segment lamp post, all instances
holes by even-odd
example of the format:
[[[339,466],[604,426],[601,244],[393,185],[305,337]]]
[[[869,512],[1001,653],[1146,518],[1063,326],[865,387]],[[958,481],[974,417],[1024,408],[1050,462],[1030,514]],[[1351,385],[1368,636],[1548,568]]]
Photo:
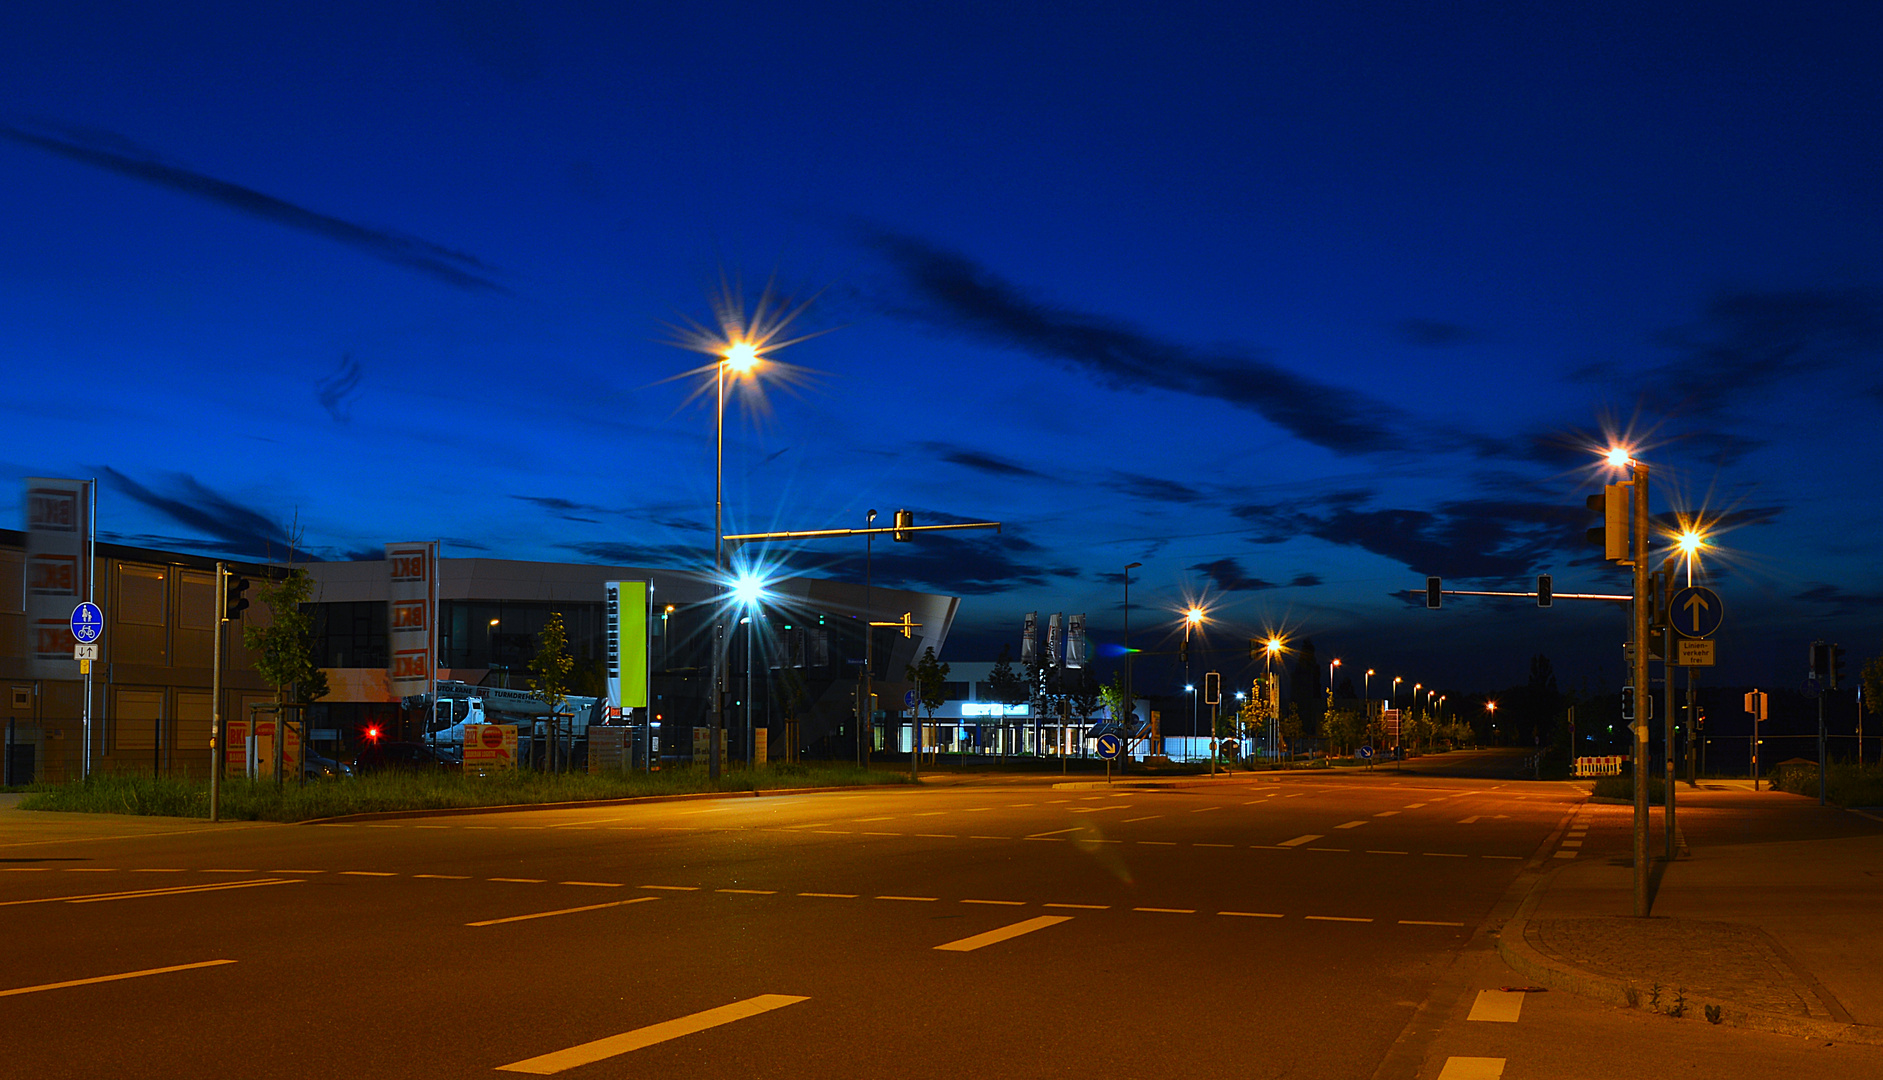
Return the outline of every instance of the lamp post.
[[[866,597],[864,627],[866,638],[866,656],[858,706],[856,735],[859,767],[867,767],[869,746],[873,732],[873,650],[874,628],[872,561],[873,557],[873,532],[866,532]],[[877,511],[873,508],[866,511],[866,530],[872,528]],[[912,758],[912,772],[919,768],[919,762]],[[919,745],[914,754],[919,758]]]
[[[1497,703],[1494,699],[1486,702],[1486,709],[1488,720],[1492,729],[1492,745],[1496,746],[1495,727],[1495,712],[1497,708]]]
[[[1183,650],[1185,667],[1186,689],[1192,695],[1193,715],[1192,733],[1193,739],[1197,736],[1199,729],[1197,698],[1191,676],[1189,657],[1189,645],[1192,628],[1200,625],[1205,613],[1200,607],[1192,606],[1186,611],[1184,619],[1184,646]]]
[[[1274,687],[1272,680],[1272,663],[1283,647],[1281,638],[1272,636],[1267,639],[1264,648],[1265,669],[1264,688],[1269,698],[1270,726],[1269,736],[1271,767],[1276,763],[1279,747],[1279,696]]]
[[[1333,690],[1336,669],[1342,664],[1341,658],[1335,658],[1330,661],[1330,671],[1328,683],[1328,688],[1330,695]]]
[[[1142,566],[1142,562],[1134,562],[1125,566],[1123,576],[1124,602],[1123,614],[1124,626],[1123,636],[1125,656],[1123,718],[1113,718],[1128,726],[1134,711],[1134,699],[1132,695],[1132,655],[1130,643],[1129,614],[1129,589],[1131,578],[1130,571]],[[1128,760],[1131,741],[1131,732],[1127,726],[1123,736],[1126,750],[1121,758],[1120,771],[1124,769],[1124,761]],[[1147,747],[1147,759],[1150,752]]]

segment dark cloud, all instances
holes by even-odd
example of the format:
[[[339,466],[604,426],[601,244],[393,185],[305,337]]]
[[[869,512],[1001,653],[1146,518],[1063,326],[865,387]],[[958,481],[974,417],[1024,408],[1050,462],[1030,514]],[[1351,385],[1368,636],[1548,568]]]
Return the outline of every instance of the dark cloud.
[[[608,510],[595,505],[578,503],[558,497],[549,497],[512,495],[511,498],[526,502],[548,511],[557,519],[588,524],[599,524],[599,518],[586,516],[590,514],[608,514]]]
[[[1465,579],[1507,580],[1527,575],[1559,553],[1579,546],[1588,523],[1587,510],[1567,502],[1559,504],[1482,498],[1444,502],[1429,510],[1377,509],[1366,506],[1369,495],[1352,491],[1332,494],[1318,501],[1280,505],[1247,505],[1234,508],[1232,513],[1258,527],[1248,538],[1257,543],[1277,543],[1305,533],[1340,546],[1353,546],[1398,561],[1415,573]]]
[[[1795,600],[1824,605],[1829,609],[1826,614],[1831,617],[1872,615],[1879,609],[1883,609],[1883,593],[1852,593],[1834,585],[1819,585],[1794,595]]]
[[[644,544],[632,542],[575,542],[556,545],[564,549],[573,551],[601,564],[689,569],[707,569],[711,562],[711,553],[692,546],[669,544]]]
[[[344,423],[350,421],[351,407],[349,399],[356,391],[362,379],[361,365],[349,354],[345,354],[335,372],[317,382],[317,395],[321,404],[336,421]]]
[[[1189,568],[1206,575],[1218,589],[1228,592],[1269,590],[1279,586],[1262,579],[1249,577],[1235,558],[1223,558],[1214,561],[1195,565]]]
[[[129,142],[116,135],[92,146],[0,125],[0,137],[98,168],[222,206],[250,216],[336,242],[392,264],[420,271],[448,284],[468,291],[507,294],[511,291],[478,273],[490,269],[473,256],[413,237],[360,225],[313,211],[249,188],[164,163],[143,152],[126,153]]]
[[[940,455],[942,460],[991,475],[1021,478],[1043,478],[1043,474],[1025,466],[978,451],[935,443],[926,443],[925,448]]]
[[[207,540],[172,540],[175,545],[197,550],[214,550],[261,559],[286,559],[290,549],[290,536],[280,524],[211,490],[186,473],[173,477],[178,494],[163,495],[106,465],[98,471],[112,487],[147,508],[195,531]],[[305,549],[293,552],[297,558],[310,558]]]
[[[1444,347],[1465,343],[1476,337],[1468,328],[1454,323],[1418,318],[1408,318],[1398,323],[1396,330],[1401,339],[1410,344],[1426,347]]]
[[[1207,497],[1203,492],[1177,481],[1121,472],[1114,472],[1111,479],[1101,482],[1108,488],[1133,497],[1147,500],[1180,504],[1190,504],[1205,501]]]
[[[1318,575],[1311,573],[1301,573],[1290,581],[1289,585],[1295,587],[1311,587],[1323,584],[1323,579]]]
[[[1408,437],[1393,430],[1404,418],[1394,407],[1342,388],[1309,379],[1263,358],[1227,348],[1205,350],[1160,337],[1106,316],[1054,307],[1023,292],[965,256],[908,236],[865,228],[865,240],[886,257],[901,274],[909,299],[881,303],[893,314],[1001,346],[1018,349],[1081,371],[1116,389],[1168,391],[1219,400],[1251,411],[1305,441],[1346,455],[1405,449]]]

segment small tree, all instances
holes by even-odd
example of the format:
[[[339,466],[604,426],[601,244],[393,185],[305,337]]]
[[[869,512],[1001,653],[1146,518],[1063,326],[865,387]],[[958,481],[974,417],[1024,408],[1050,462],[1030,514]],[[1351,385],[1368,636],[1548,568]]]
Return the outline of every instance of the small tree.
[[[535,655],[530,660],[528,666],[531,676],[531,688],[536,697],[545,703],[550,714],[548,730],[551,734],[549,752],[545,757],[545,770],[551,769],[560,729],[559,715],[566,702],[575,661],[568,655],[566,630],[561,612],[552,612],[548,621],[539,633]]]
[[[1290,701],[1282,715],[1279,725],[1279,732],[1283,748],[1292,759],[1294,745],[1301,736],[1303,731],[1302,721],[1295,703]]]
[[[280,763],[289,703],[302,706],[318,701],[329,693],[328,679],[312,658],[312,617],[304,608],[312,596],[313,581],[304,569],[291,566],[283,580],[262,583],[257,589],[257,597],[270,613],[269,625],[245,625],[241,631],[245,647],[255,653],[256,672],[275,687],[276,725],[276,762]],[[295,709],[297,727],[306,734],[305,709]]]
[[[906,665],[906,675],[914,685],[919,706],[927,712],[929,723],[933,720],[934,712],[943,704],[946,678],[950,670],[950,665],[938,662],[933,647],[928,647],[917,664]],[[919,723],[912,751],[917,756],[922,748],[924,728]]]
[[[1014,706],[1027,703],[1030,697],[1026,679],[1013,669],[1010,646],[1003,645],[988,680],[988,685],[996,700],[1004,706]],[[1003,707],[1001,721],[997,728],[1001,732],[1002,754],[1004,758],[1007,741],[1004,736],[1008,728]]]
[[[799,718],[809,710],[810,696],[805,679],[798,670],[786,667],[780,677],[777,690],[779,706],[785,720],[787,741],[786,760],[793,762],[798,761]]]
[[[1097,712],[1104,697],[1104,692],[1091,668],[1082,668],[1068,678],[1066,692],[1070,711],[1079,721],[1082,730],[1089,727],[1092,716]]]

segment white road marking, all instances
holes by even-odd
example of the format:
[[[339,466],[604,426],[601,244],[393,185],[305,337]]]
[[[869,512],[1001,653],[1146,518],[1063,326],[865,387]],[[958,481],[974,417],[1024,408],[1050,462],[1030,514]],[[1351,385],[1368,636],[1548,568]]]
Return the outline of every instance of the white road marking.
[[[642,885],[637,888],[650,890],[671,891],[698,891],[698,887],[665,885]]]
[[[132,870],[133,873],[180,873],[185,872],[183,868],[138,868]]]
[[[413,878],[448,880],[470,880],[468,875],[421,874],[414,874]]]
[[[466,927],[482,927],[597,910],[648,902],[657,901],[659,897],[635,897],[628,900],[554,910],[466,923]]]
[[[1009,906],[1025,906],[1026,901],[1006,900],[972,899],[964,899],[959,902],[966,904]]]
[[[1428,804],[1421,802],[1423,803],[1409,804],[1404,809],[1412,809],[1421,808]]]
[[[777,891],[773,890],[748,889],[728,888],[722,888],[715,891],[722,893],[726,893],[750,895],[775,895]]]
[[[1564,840],[1561,845],[1564,848],[1579,848],[1583,842],[1582,840]]]
[[[1146,816],[1129,819],[1125,819],[1120,823],[1130,823],[1155,819],[1160,817],[1163,815],[1150,815]]]
[[[1311,921],[1328,921],[1358,923],[1369,923],[1374,921],[1370,918],[1325,916],[1309,915],[1304,919]]]
[[[894,901],[927,902],[934,902],[938,900],[938,897],[906,896],[897,895],[879,895],[875,899]]]
[[[834,898],[857,898],[858,894],[846,894],[822,892],[801,892],[796,895],[803,897]]]
[[[1353,820],[1336,826],[1337,829],[1349,829],[1358,827],[1368,823],[1364,820]]]
[[[1290,840],[1284,841],[1278,846],[1283,847],[1296,847],[1307,844],[1322,838],[1324,834],[1307,834]]]
[[[1465,924],[1461,922],[1431,921],[1424,920],[1398,920],[1399,925],[1431,926],[1454,927],[1462,928]]]
[[[1505,992],[1497,990],[1483,990],[1478,993],[1466,1020],[1475,1021],[1517,1023],[1526,994]]]
[[[559,884],[573,886],[599,887],[614,888],[623,887],[623,883],[615,882],[606,882],[584,881],[571,880],[559,882]]]
[[[1191,810],[1190,812],[1194,813],[1207,812],[1223,808],[1219,805],[1214,806],[1208,806]]]
[[[1042,907],[1051,908],[1085,910],[1109,910],[1110,905],[1063,903],[1044,903]]]
[[[971,951],[1068,921],[1070,916],[1048,916],[1036,917],[983,933],[960,939],[933,947],[938,951]]]
[[[1430,857],[1463,858],[1468,858],[1467,854],[1449,853],[1423,852],[1420,854]]]
[[[1406,851],[1402,851],[1378,849],[1370,849],[1365,853],[1376,854],[1405,855],[1410,853]]]
[[[356,876],[385,877],[398,876],[393,872],[347,871],[346,871],[340,872],[341,876]]]
[[[1461,824],[1472,824],[1480,820],[1481,815],[1474,815],[1458,821]]]
[[[0,990],[0,997],[12,996],[57,989],[116,981],[147,976],[237,963],[232,959],[212,960],[122,973],[4,990]]]
[[[1270,918],[1275,919],[1284,918],[1284,915],[1277,913],[1266,913],[1235,911],[1220,911],[1216,913],[1221,916],[1229,916],[1259,918]]]
[[[1002,836],[980,835],[970,835],[969,839],[1000,840],[1012,840],[1012,837]]]
[[[1506,1059],[1485,1057],[1462,1057],[1454,1056],[1447,1059],[1436,1080],[1501,1080]]]
[[[913,835],[920,838],[942,838],[949,839],[960,838],[955,834],[930,834],[918,833]]]
[[[1147,841],[1141,840],[1134,843],[1150,846],[1176,846],[1177,842],[1155,841]]]
[[[545,879],[530,879],[506,877],[493,877],[486,880],[494,882],[517,883],[544,883]]]
[[[893,820],[893,816],[883,816],[861,819],[855,819],[854,823],[869,823]]]
[[[1195,842],[1192,846],[1201,847],[1226,848],[1231,848],[1236,845],[1226,843]]]
[[[1395,816],[1400,813],[1400,811],[1394,810],[1390,810],[1381,812],[1374,814],[1375,817]]]
[[[59,896],[0,902],[0,907],[42,903],[66,902],[71,903],[92,903],[112,900],[168,896],[288,883],[296,883],[299,879],[263,879],[254,881],[166,887],[100,894],[87,894],[76,896]]]
[[[1066,833],[1074,832],[1079,827],[1069,827],[1063,829],[1045,832],[1030,834],[1025,838],[1029,839],[1044,838]]]
[[[601,1039],[498,1067],[502,1071],[549,1075],[623,1054],[642,1048],[764,1013],[809,999],[804,996],[767,994]]]
[[[1572,859],[1577,856],[1577,852],[1573,851],[1559,851],[1554,853],[1554,858],[1563,859]]]
[[[1169,913],[1190,914],[1195,913],[1195,909],[1184,909],[1157,907],[1134,907],[1132,911],[1155,913]]]

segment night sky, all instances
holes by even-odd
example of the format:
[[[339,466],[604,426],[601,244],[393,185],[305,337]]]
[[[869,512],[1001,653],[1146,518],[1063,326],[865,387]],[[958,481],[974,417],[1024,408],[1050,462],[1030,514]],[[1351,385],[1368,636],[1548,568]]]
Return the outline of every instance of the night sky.
[[[279,557],[296,528],[308,558],[376,557],[384,541],[441,538],[445,555],[703,567],[710,551],[713,409],[671,327],[711,322],[722,281],[797,310],[777,358],[803,369],[728,410],[728,531],[861,526],[865,510],[914,509],[918,523],[998,519],[1005,530],[875,546],[875,580],[965,597],[944,659],[990,659],[1030,611],[1088,612],[1097,637],[1116,641],[1127,562],[1136,645],[1164,649],[1187,598],[1209,604],[1211,643],[1236,650],[1266,628],[1311,638],[1319,656],[1431,684],[1488,690],[1523,681],[1533,653],[1549,654],[1565,689],[1611,690],[1621,682],[1622,610],[1606,604],[1410,600],[1428,573],[1463,588],[1621,592],[1627,579],[1582,542],[1602,445],[1624,435],[1652,466],[1656,515],[1703,514],[1720,526],[1699,573],[1728,603],[1716,683],[1802,684],[1808,640],[1842,640],[1856,665],[1882,650],[1878,418],[1883,400],[1883,16],[1861,4],[616,5],[447,0],[435,3],[10,5],[0,24],[0,363],[6,371],[0,519],[20,520],[20,476],[98,477],[103,538],[179,551]],[[862,542],[770,551],[802,572],[861,578]]]

